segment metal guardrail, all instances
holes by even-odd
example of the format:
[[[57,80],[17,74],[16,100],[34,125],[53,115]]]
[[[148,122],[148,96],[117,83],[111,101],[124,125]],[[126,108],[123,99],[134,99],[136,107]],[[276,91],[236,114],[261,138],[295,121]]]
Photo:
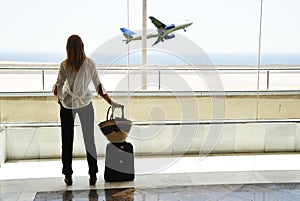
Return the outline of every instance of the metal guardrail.
[[[192,92],[188,91],[166,92],[162,91],[142,91],[136,92],[114,91],[108,91],[108,94],[112,95],[115,97],[125,97],[130,96],[130,97],[134,96],[139,97],[153,97],[151,96],[160,97],[164,97],[168,96],[172,97],[176,96],[177,97],[211,97],[234,96],[256,96],[257,94],[261,96],[270,95],[291,95],[289,96],[296,95],[296,96],[300,95],[300,90],[274,90],[270,91],[259,91],[258,93],[255,91],[214,91],[209,92],[207,91],[196,91]],[[0,92],[0,97],[49,97],[53,96],[53,93],[49,91],[35,91],[33,92]],[[95,91],[94,94],[93,92],[94,97],[99,97],[98,96]]]
[[[174,72],[178,72],[178,74],[186,74],[198,72],[200,73],[214,72],[218,73],[222,75],[230,74],[235,75],[253,75],[257,74],[257,70],[256,66],[194,66],[196,67],[190,66],[145,66],[147,67],[133,66],[128,67],[126,66],[113,66],[109,67],[105,66],[97,66],[97,70],[102,73],[114,75],[117,74],[125,74],[130,72],[130,74],[137,74],[141,72],[146,70],[149,74],[154,73],[157,78],[158,91],[160,91],[163,80],[161,73]],[[46,77],[50,75],[46,72],[53,71],[58,71],[59,67],[59,64],[0,64],[0,72],[10,72],[12,71],[17,74],[26,71],[35,72],[36,74],[40,74],[41,90],[35,90],[34,92],[42,93],[46,92],[51,92],[50,87],[46,87]],[[270,84],[272,75],[281,72],[292,75],[299,72],[299,79],[300,77],[300,66],[292,66],[272,65],[270,66],[260,66],[260,73],[265,76],[260,78],[266,83],[266,87],[263,91],[270,91]],[[16,91],[14,92],[6,92],[6,94],[11,93],[11,94],[24,93],[23,91]],[[298,89],[294,90],[279,90],[274,91],[285,91],[289,92],[298,91]],[[230,90],[224,90],[226,91],[230,92]],[[248,90],[246,90],[240,91],[244,92]],[[241,83],[235,83],[238,85]],[[256,89],[256,86],[252,87]],[[238,90],[233,90],[236,92]],[[134,82],[135,80],[130,81]]]
[[[257,66],[247,65],[193,65],[195,66],[189,65],[179,65],[169,66],[149,65],[142,67],[139,65],[132,65],[128,67],[125,65],[112,65],[110,66],[98,65],[96,69],[100,71],[105,70],[115,71],[124,70],[163,70],[194,70],[204,71],[211,70],[221,70],[219,71],[236,70],[240,71],[247,70],[252,70],[257,72]],[[22,64],[0,63],[0,70],[58,70],[60,64],[39,63],[25,64],[27,63]],[[261,71],[271,70],[300,70],[300,65],[262,65],[260,68]]]

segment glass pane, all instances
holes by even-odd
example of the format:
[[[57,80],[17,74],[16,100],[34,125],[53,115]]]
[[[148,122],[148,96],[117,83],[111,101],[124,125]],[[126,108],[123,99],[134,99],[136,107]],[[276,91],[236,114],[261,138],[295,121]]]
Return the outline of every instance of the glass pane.
[[[269,90],[299,90],[300,86],[299,82],[300,76],[300,71],[299,67],[300,63],[300,37],[299,39],[300,31],[300,27],[296,25],[300,23],[300,14],[298,10],[300,2],[296,0],[264,0],[263,20],[262,39],[262,55],[261,59],[262,65],[266,70],[265,71],[269,70],[269,75],[268,80]]]
[[[235,0],[200,0],[189,1],[187,4],[182,1],[175,1],[167,0],[163,1],[155,0],[150,0],[148,3],[147,15],[155,17],[166,25],[176,24],[177,21],[189,20],[193,22],[191,26],[186,28],[186,31],[180,30],[174,32],[175,36],[174,39],[164,41],[164,43],[175,43],[177,39],[177,34],[189,39],[206,53],[212,62],[206,65],[214,65],[218,70],[217,74],[222,82],[225,91],[255,91],[257,88],[257,70],[256,70],[258,55],[257,56],[258,46],[260,0],[247,0],[243,1]],[[199,87],[198,80],[191,85],[192,90],[211,90],[211,87]],[[156,29],[149,19],[147,23],[148,28]],[[199,58],[192,64],[203,64]],[[156,48],[163,48],[163,44],[158,44]],[[194,53],[192,50],[189,54],[197,55],[196,49]],[[151,39],[146,42],[151,43],[156,39]],[[206,66],[198,66],[199,71]],[[189,81],[191,77],[183,75]],[[180,9],[189,12],[178,12]],[[157,9],[158,6],[166,9]],[[175,62],[171,65],[180,65]],[[192,46],[190,49],[193,50]]]

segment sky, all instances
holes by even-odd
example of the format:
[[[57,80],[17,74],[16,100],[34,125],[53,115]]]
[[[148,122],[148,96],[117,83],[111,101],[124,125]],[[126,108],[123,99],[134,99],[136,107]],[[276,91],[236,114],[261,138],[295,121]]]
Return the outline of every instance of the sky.
[[[111,39],[122,34],[119,27],[128,27],[132,30],[142,30],[142,0],[115,0],[111,1],[95,0],[0,0],[0,52],[65,52],[66,39],[72,34],[77,34],[81,36],[84,42],[87,53],[91,53],[102,44]],[[187,28],[187,33],[180,29],[178,33],[190,39],[206,52],[211,53],[254,53],[258,51],[259,20],[260,10],[260,0],[187,0],[183,1],[177,0],[147,0],[147,16],[154,16],[165,24],[169,24],[186,19],[192,21],[193,25]],[[264,0],[262,38],[262,52],[269,53],[300,53],[300,0]],[[147,29],[155,29],[154,25],[147,18]]]

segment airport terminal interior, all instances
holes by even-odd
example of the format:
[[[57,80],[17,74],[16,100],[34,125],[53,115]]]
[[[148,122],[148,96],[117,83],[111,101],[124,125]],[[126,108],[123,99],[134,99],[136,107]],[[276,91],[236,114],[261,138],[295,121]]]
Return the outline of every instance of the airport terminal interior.
[[[8,19],[5,23],[6,30],[0,33],[0,133],[0,201],[40,201],[44,200],[67,201],[177,201],[295,201],[300,199],[300,29],[294,25],[299,24],[300,15],[298,10],[300,3],[296,0],[191,0],[187,5],[184,1],[128,0],[118,4],[109,2],[104,6],[97,0],[83,2],[75,1],[26,0],[19,2],[18,10],[11,0],[0,4],[0,19]],[[124,111],[120,108],[109,110],[110,105],[98,94],[92,81],[90,87],[92,94],[91,100],[94,110],[94,136],[98,169],[96,184],[91,184],[86,153],[90,149],[83,136],[81,120],[77,114],[74,119],[73,163],[72,185],[67,185],[62,170],[62,150],[60,106],[53,93],[61,62],[66,56],[64,51],[67,37],[75,32],[82,36],[87,56],[95,61],[99,77],[107,93],[113,101],[124,106]],[[122,151],[124,144],[114,146],[117,165],[110,169],[122,171],[124,166],[133,168],[134,178],[119,181],[120,177],[115,172],[107,177],[105,171],[114,164],[108,159],[113,149],[108,149],[112,139],[108,135],[113,132],[124,135],[122,139],[133,146],[133,153]],[[101,123],[107,123],[112,117],[118,124],[106,133]],[[24,29],[24,33],[16,36],[17,27]],[[53,49],[64,53],[55,54],[45,48]],[[47,12],[55,9],[59,10],[55,16]],[[69,6],[69,14],[61,9]],[[74,95],[72,105],[77,103]],[[111,182],[112,175],[117,179]],[[180,20],[180,24],[172,21]]]

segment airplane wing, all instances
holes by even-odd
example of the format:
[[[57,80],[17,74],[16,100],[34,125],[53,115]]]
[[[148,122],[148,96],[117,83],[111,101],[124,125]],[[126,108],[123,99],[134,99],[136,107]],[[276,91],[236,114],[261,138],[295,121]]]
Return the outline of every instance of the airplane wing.
[[[155,18],[151,16],[149,17],[152,22],[156,27],[156,28],[160,29],[161,28],[165,28],[166,26],[166,25]]]
[[[152,46],[156,45],[157,44],[162,41],[161,37],[158,37],[156,41],[154,42]]]

